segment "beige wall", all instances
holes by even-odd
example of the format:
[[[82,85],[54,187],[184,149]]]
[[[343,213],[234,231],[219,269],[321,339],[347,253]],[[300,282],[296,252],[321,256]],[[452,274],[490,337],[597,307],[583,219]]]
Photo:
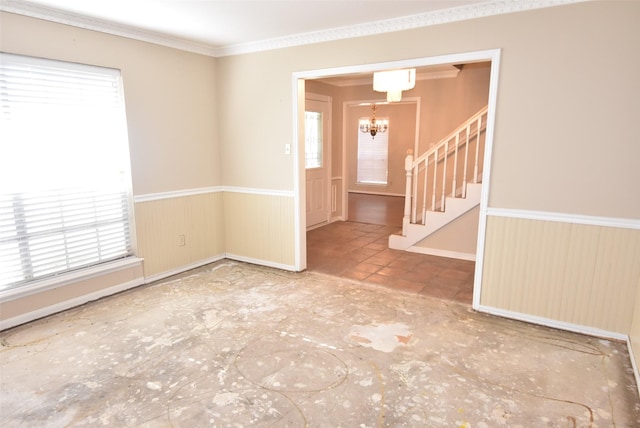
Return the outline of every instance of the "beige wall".
[[[0,12],[0,51],[117,68],[122,71],[129,132],[133,193],[137,196],[162,195],[169,192],[208,188],[221,185],[221,168],[216,105],[216,59],[209,57],[115,36],[8,13]],[[138,255],[144,258],[144,276],[148,277],[177,270],[224,254],[221,194],[182,196],[159,201],[135,203]],[[140,283],[143,279],[143,271],[139,268],[78,282],[59,290],[12,301],[2,307],[2,320],[15,316],[70,301],[117,286],[119,282]],[[178,246],[178,232],[187,234],[186,246]]]
[[[460,258],[470,259],[475,258],[477,245],[479,212],[479,207],[476,207],[427,237],[414,245],[424,250],[421,252],[439,255],[451,253],[451,256],[458,254]]]
[[[128,124],[134,195],[139,195],[221,185],[219,146],[217,138],[215,75],[216,60],[213,58],[106,34],[2,12],[0,16],[0,49],[5,52],[90,64],[120,69],[123,78]]]

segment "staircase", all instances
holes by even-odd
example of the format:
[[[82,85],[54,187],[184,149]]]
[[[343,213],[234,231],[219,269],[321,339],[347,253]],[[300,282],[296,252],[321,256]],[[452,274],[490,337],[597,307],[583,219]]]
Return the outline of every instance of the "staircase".
[[[439,142],[414,160],[412,151],[408,151],[405,161],[406,180],[405,205],[402,231],[400,235],[390,235],[389,240],[389,248],[410,251],[414,245],[477,206],[480,202],[485,134],[488,108],[485,106]]]

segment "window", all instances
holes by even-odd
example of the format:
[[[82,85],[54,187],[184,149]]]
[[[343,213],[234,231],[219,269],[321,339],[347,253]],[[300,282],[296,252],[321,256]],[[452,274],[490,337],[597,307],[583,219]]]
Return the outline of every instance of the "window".
[[[132,255],[130,224],[131,191],[127,133],[120,72],[116,70],[0,53],[0,291],[20,287],[36,280],[126,257]]]
[[[359,126],[358,131],[357,173],[357,183],[362,184],[387,185],[388,153],[388,139],[389,131],[376,134],[374,139],[369,133],[362,133]],[[369,118],[364,118],[359,121],[359,125],[363,121],[369,123]]]
[[[305,111],[305,168],[321,168],[323,164],[322,116],[322,112]]]

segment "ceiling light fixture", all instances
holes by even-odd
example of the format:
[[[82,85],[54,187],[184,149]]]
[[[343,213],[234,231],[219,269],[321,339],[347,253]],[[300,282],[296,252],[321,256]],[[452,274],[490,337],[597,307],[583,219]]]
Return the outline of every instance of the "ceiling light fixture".
[[[372,117],[369,121],[363,120],[360,121],[360,131],[363,133],[368,133],[374,138],[376,134],[386,132],[388,129],[388,120],[376,120],[376,106],[374,103],[372,106]]]
[[[374,72],[373,83],[373,87],[374,91],[387,93],[387,102],[397,102],[401,100],[402,95],[402,91],[412,89],[415,85],[416,70],[413,68],[411,69],[390,70],[388,71]]]

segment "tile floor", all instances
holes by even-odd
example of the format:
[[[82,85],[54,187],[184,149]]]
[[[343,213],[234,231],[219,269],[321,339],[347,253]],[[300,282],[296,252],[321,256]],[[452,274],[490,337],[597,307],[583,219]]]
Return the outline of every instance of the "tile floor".
[[[442,428],[640,427],[640,403],[625,343],[599,339],[476,313],[467,305],[312,272],[294,273],[225,260],[94,302],[0,333],[0,427],[199,427]]]
[[[474,262],[388,249],[388,236],[401,231],[404,202],[404,197],[385,196],[349,193],[349,222],[336,222],[307,232],[307,266],[308,270],[386,286],[407,292],[457,301],[468,304],[472,303],[475,262]]]

